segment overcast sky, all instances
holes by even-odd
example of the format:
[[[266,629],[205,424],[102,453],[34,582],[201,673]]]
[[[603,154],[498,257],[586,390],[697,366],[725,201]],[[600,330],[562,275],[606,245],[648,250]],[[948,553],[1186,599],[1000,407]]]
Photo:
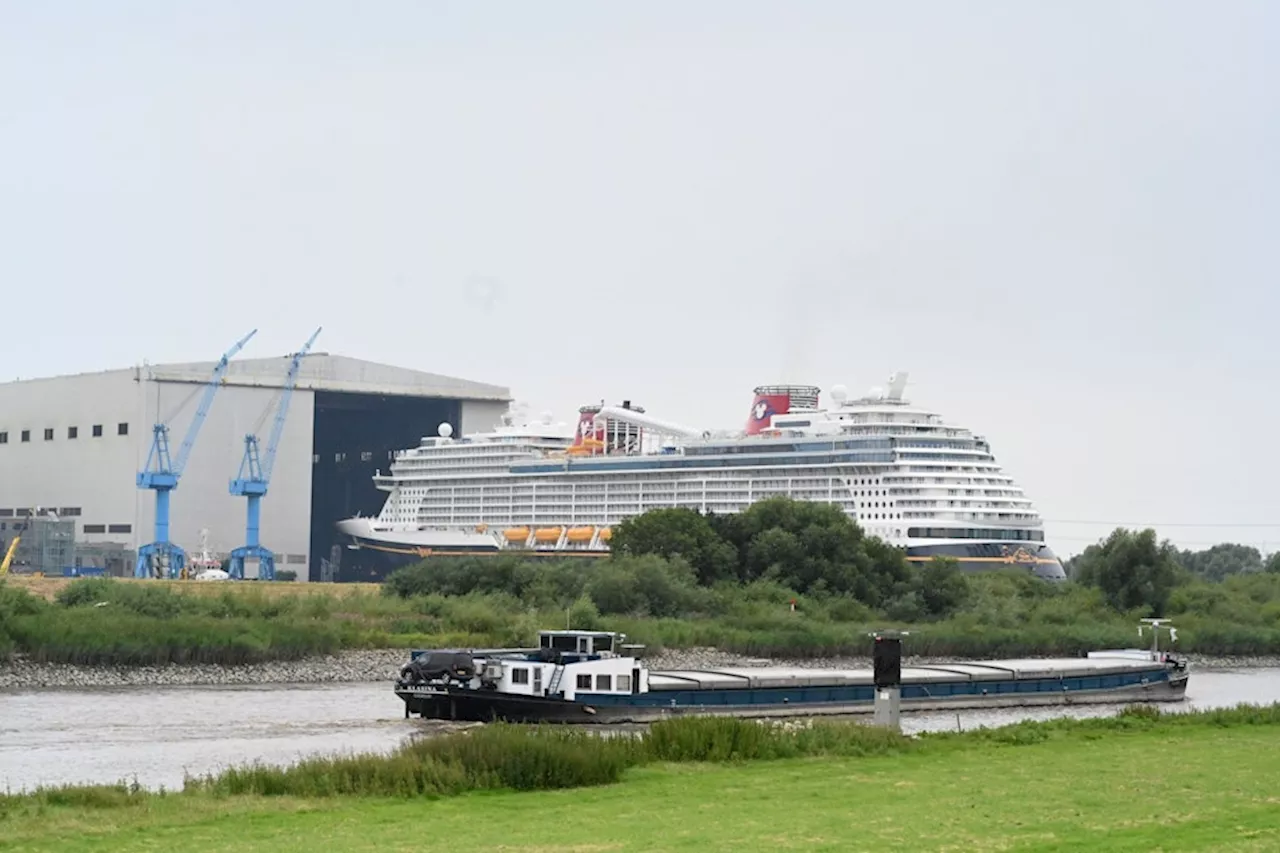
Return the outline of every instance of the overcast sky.
[[[152,362],[213,359],[251,327],[261,329],[243,357],[289,352],[323,324],[318,349],[509,386],[517,398],[568,421],[580,403],[628,398],[663,417],[710,429],[743,423],[754,384],[783,380],[866,389],[897,369],[911,370],[910,397],[989,437],[999,460],[1036,500],[1059,552],[1074,553],[1118,523],[1158,523],[1162,534],[1191,547],[1228,538],[1280,550],[1277,226],[1280,222],[1280,4],[1269,2],[654,2],[398,2],[40,3],[0,0],[0,278],[5,296],[0,375],[27,377]]]

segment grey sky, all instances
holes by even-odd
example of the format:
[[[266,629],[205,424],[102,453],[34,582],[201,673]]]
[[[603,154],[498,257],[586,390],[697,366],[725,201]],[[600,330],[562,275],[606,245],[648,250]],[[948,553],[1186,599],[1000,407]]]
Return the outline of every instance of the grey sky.
[[[712,428],[740,425],[754,384],[785,379],[865,389],[899,367],[913,372],[909,396],[990,437],[998,457],[1037,501],[1058,551],[1074,553],[1118,522],[1277,525],[1231,528],[1161,526],[1162,534],[1191,545],[1230,538],[1280,550],[1275,436],[1280,429],[1276,350],[1278,200],[1280,3],[888,3],[821,2],[473,3],[407,2],[35,3],[0,0],[0,272],[6,304],[0,363],[6,378],[105,368],[138,362],[213,358],[252,326],[261,330],[243,356],[288,352],[322,323],[320,349],[509,385],[518,397],[567,421],[582,402],[630,398],[663,417]]]

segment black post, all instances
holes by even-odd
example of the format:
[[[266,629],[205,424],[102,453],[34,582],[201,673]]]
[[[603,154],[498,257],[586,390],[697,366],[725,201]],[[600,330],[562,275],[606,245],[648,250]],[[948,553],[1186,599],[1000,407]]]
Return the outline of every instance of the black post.
[[[874,683],[877,688],[883,688],[901,686],[901,642],[900,638],[882,637],[876,637],[874,642],[873,653]]]
[[[899,729],[899,718],[901,675],[901,639],[897,637],[887,637],[876,635],[873,648],[873,678],[875,692],[873,724]]]

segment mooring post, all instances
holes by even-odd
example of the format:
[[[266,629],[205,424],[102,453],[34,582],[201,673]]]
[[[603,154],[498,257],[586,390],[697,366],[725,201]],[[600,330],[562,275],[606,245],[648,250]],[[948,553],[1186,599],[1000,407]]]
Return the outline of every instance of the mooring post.
[[[873,680],[875,691],[873,725],[887,727],[900,732],[901,669],[901,636],[887,636],[882,632],[874,634],[873,655]]]

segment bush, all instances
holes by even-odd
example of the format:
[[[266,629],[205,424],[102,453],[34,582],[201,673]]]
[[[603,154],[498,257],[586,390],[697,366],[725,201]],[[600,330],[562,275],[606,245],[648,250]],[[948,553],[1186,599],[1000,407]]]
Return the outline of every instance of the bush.
[[[344,795],[407,796],[442,796],[482,789],[532,790],[590,786],[618,782],[625,767],[636,762],[636,746],[624,738],[602,738],[585,731],[550,727],[529,730],[522,727],[496,724],[444,736],[423,738],[398,749],[389,756],[369,755],[311,758],[287,768],[253,765],[186,780],[186,792],[207,792],[222,796],[260,795],[265,796],[328,797]]]
[[[690,566],[682,560],[666,560],[651,557],[625,558],[607,560],[588,583],[585,592],[603,614],[625,613],[663,617],[684,615],[701,608],[706,596],[696,587],[696,576]]]

